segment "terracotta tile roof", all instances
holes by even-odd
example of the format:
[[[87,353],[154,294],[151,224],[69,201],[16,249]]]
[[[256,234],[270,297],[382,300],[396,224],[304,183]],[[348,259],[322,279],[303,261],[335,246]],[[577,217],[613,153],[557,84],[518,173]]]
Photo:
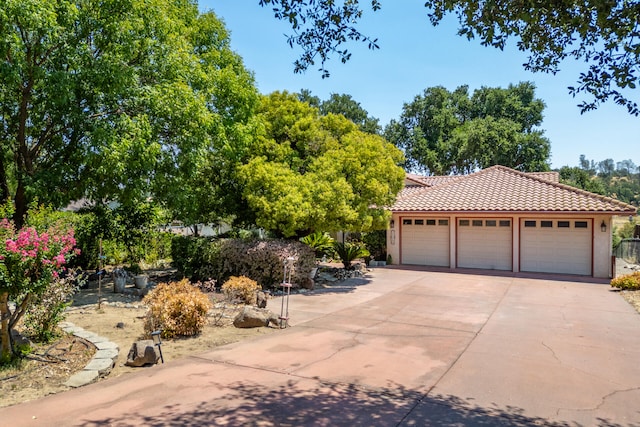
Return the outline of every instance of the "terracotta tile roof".
[[[463,176],[449,177],[438,185],[422,187],[405,188],[393,206],[391,211],[410,212],[538,212],[635,214],[636,210],[634,206],[612,199],[542,178],[535,174],[524,173],[502,166],[494,166],[475,173]]]
[[[557,183],[559,183],[560,179],[560,175],[559,172],[551,171],[553,172],[527,172],[526,174],[530,176],[538,177],[538,178]]]
[[[446,176],[425,176],[407,173],[405,182],[407,186],[434,186],[439,185],[452,179],[458,178],[454,175]]]

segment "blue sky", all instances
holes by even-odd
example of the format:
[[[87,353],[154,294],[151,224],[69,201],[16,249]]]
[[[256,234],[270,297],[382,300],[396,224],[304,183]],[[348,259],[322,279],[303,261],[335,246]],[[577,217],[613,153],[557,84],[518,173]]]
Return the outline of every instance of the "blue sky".
[[[515,49],[515,40],[511,40],[504,51],[482,46],[477,40],[471,41],[456,35],[457,24],[453,18],[436,27],[431,26],[422,2],[384,0],[379,12],[366,11],[359,28],[366,34],[378,38],[380,49],[371,52],[363,43],[351,43],[348,48],[353,54],[349,63],[343,64],[336,58],[326,65],[332,76],[325,79],[313,68],[304,74],[293,74],[293,63],[301,51],[286,44],[285,34],[291,33],[288,25],[273,18],[271,9],[259,7],[258,0],[199,0],[201,11],[212,10],[223,20],[230,31],[232,48],[242,57],[247,68],[254,72],[258,88],[264,95],[280,89],[298,93],[303,87],[322,99],[327,99],[331,93],[349,94],[371,115],[378,118],[383,126],[401,116],[403,104],[411,101],[428,87],[443,86],[450,90],[466,84],[471,91],[482,86],[503,87],[523,81],[533,81],[536,86],[536,96],[545,101],[544,120],[541,127],[551,142],[551,167],[577,166],[580,154],[595,162],[610,158],[617,162],[630,159],[640,166],[640,118],[630,116],[625,109],[611,103],[601,106],[598,110],[581,115],[577,105],[581,100],[570,96],[566,87],[574,85],[579,73],[585,69],[584,64],[572,62],[563,63],[561,72],[555,75],[526,72],[522,66],[527,56]]]

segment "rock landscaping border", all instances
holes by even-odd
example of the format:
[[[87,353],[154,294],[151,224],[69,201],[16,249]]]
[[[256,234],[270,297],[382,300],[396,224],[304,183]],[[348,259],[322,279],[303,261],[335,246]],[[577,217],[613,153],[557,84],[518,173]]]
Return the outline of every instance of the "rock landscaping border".
[[[93,357],[82,371],[77,372],[66,381],[64,385],[74,388],[80,387],[94,382],[103,377],[107,376],[113,368],[118,357],[119,351],[118,345],[112,342],[107,338],[103,337],[77,326],[70,322],[61,322],[60,327],[66,332],[90,342],[97,350]]]

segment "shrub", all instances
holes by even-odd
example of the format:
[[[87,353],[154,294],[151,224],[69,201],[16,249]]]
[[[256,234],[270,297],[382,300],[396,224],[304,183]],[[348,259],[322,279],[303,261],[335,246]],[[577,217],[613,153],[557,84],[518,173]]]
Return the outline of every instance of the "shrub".
[[[68,277],[55,279],[48,285],[42,294],[36,296],[25,313],[24,322],[26,334],[36,341],[44,342],[48,342],[55,338],[57,324],[65,318],[64,314],[66,309],[70,304],[69,298],[77,289],[73,275],[66,276]]]
[[[375,230],[375,231],[364,233],[362,237],[362,240],[373,259],[377,261],[385,261],[387,257],[386,248],[386,230]]]
[[[334,245],[334,249],[336,253],[341,260],[346,270],[351,269],[351,263],[356,259],[365,257],[369,256],[368,250],[364,247],[357,243],[346,243],[336,242]]]
[[[217,280],[220,279],[220,241],[205,237],[183,236],[174,236],[171,242],[171,251],[172,265],[186,277],[190,278],[193,281],[207,281],[211,279]]]
[[[640,271],[635,271],[634,273],[617,277],[611,280],[611,287],[618,288],[622,290],[640,290]]]
[[[177,336],[191,336],[199,334],[207,323],[208,319],[207,315],[212,306],[211,302],[205,294],[191,284],[187,279],[177,282],[163,283],[153,290],[143,299],[143,303],[148,305],[149,309],[145,318],[144,330],[147,334],[160,329],[162,338],[171,338]]]
[[[296,259],[291,281],[295,285],[308,288],[311,284],[309,277],[310,272],[315,266],[314,250],[301,242],[288,240],[250,240],[236,239],[214,240],[202,237],[195,237],[175,236],[172,243],[172,251],[173,265],[184,275],[194,281],[216,280],[220,284],[232,276],[245,276],[256,281],[264,288],[273,287],[282,282],[283,276],[284,260],[291,256]]]
[[[239,301],[245,304],[254,305],[256,304],[257,292],[261,289],[257,282],[247,277],[243,276],[238,277],[236,276],[231,276],[222,286],[222,292],[224,293],[225,297],[232,301]]]
[[[298,241],[284,240],[255,240],[251,241],[239,240],[226,240],[221,242],[220,253],[220,260],[221,264],[220,277],[222,281],[231,276],[246,276],[256,281],[264,288],[276,287],[284,279],[284,261],[291,256],[295,259],[291,280],[292,284],[302,287],[310,287],[312,282],[308,275],[315,266],[315,258],[314,251],[306,245]]]
[[[333,246],[334,240],[328,233],[324,232],[317,231],[300,239],[301,242],[307,245],[315,251],[315,255],[318,259],[324,256],[332,256],[333,252]]]

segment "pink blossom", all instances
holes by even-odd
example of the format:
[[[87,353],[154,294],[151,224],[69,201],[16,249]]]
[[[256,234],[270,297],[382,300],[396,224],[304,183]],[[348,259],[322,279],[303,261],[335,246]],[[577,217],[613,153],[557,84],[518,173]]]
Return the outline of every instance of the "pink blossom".
[[[66,260],[62,254],[59,254],[54,257],[54,260],[57,266],[59,267],[64,264]]]
[[[18,246],[16,242],[12,240],[8,239],[5,243],[6,245],[6,249],[7,251],[17,253],[18,251]]]

